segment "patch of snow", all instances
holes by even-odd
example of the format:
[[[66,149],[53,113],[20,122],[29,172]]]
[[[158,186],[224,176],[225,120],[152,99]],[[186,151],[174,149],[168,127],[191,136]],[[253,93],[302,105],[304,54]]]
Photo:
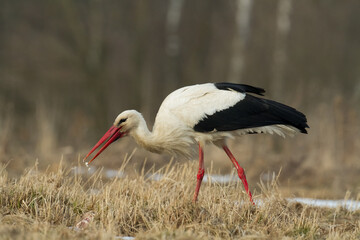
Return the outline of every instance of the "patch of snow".
[[[353,211],[360,210],[360,201],[350,200],[323,200],[319,199],[303,198],[288,198],[287,200],[291,202],[297,202],[302,203],[308,205],[319,207],[325,207],[332,208],[343,207],[351,211]]]
[[[223,175],[218,175],[214,174],[210,175],[206,174],[204,176],[203,182],[209,182],[222,184],[226,183],[237,182],[239,180],[237,176],[231,174]]]
[[[144,177],[147,179],[149,179],[155,181],[160,181],[163,177],[163,175],[158,173],[153,173],[155,174],[148,174]]]
[[[117,170],[109,169],[105,171],[105,176],[108,178],[121,178],[125,177],[125,173],[123,171]]]
[[[73,174],[92,174],[97,170],[94,168],[78,167],[73,167],[71,170],[75,173]]]
[[[227,183],[236,182],[240,180],[237,177],[237,176],[231,174],[225,175],[217,175],[215,174],[211,175],[205,174],[203,180],[203,182],[209,182],[222,184]],[[163,177],[163,175],[158,173],[153,173],[155,174],[150,174],[146,175],[146,178],[155,181],[160,181]]]

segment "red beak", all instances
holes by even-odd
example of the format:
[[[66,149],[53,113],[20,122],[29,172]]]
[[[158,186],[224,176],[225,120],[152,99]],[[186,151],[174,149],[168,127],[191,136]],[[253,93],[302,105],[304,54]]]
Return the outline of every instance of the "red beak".
[[[119,127],[112,126],[104,135],[98,142],[91,150],[86,156],[83,160],[84,161],[103,143],[107,140],[108,140],[99,151],[87,164],[91,163],[94,159],[112,143],[126,134],[125,132],[121,132]]]

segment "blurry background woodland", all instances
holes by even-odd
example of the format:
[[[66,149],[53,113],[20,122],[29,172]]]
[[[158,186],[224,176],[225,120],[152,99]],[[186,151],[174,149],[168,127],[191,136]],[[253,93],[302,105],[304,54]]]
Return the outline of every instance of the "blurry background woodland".
[[[302,194],[302,188],[318,196],[343,197],[348,190],[358,194],[360,189],[360,1],[310,0],[226,0],[197,1],[185,0],[91,0],[87,1],[73,0],[22,0],[12,1],[0,0],[0,161],[8,166],[8,173],[15,176],[38,161],[41,169],[57,165],[61,159],[70,166],[76,165],[111,125],[117,114],[126,109],[136,109],[142,112],[151,129],[157,109],[166,95],[177,88],[190,84],[225,81],[243,83],[265,88],[267,97],[293,106],[306,114],[310,125],[309,134],[283,139],[277,136],[251,135],[231,142],[231,146],[240,163],[246,170],[251,187],[255,188],[260,179],[264,180],[281,169],[280,180],[283,187],[292,187],[291,194]],[[116,169],[127,153],[131,153],[135,147],[134,141],[123,139],[112,145],[93,165]],[[206,168],[214,167],[214,171],[223,173],[232,172],[232,165],[223,152],[213,147],[206,147]],[[138,149],[129,165],[140,170],[146,157],[146,168],[153,166],[160,167],[170,160],[170,156],[150,154]],[[194,180],[197,169],[194,162]]]

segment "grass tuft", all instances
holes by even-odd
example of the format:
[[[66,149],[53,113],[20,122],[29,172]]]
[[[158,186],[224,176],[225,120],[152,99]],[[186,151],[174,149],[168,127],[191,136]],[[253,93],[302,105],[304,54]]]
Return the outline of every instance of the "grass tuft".
[[[50,239],[78,238],[93,239],[111,239],[117,236],[135,236],[139,239],[214,239],[259,238],[269,239],[282,237],[308,239],[326,238],[337,239],[356,239],[360,233],[360,211],[352,212],[342,209],[332,209],[311,207],[300,203],[289,202],[281,196],[277,188],[277,176],[268,184],[260,183],[261,192],[253,195],[258,202],[255,207],[250,203],[240,181],[234,184],[223,185],[215,183],[204,183],[200,192],[199,201],[196,205],[191,202],[195,181],[192,170],[194,163],[169,165],[156,172],[141,173],[134,176],[109,180],[104,178],[100,170],[88,177],[77,175],[61,166],[54,171],[39,172],[36,166],[28,170],[18,179],[8,179],[5,166],[0,167],[0,205],[0,235],[5,238]],[[74,226],[89,212],[95,213],[94,218],[84,230],[75,231]],[[144,176],[155,173],[165,174],[158,182]]]

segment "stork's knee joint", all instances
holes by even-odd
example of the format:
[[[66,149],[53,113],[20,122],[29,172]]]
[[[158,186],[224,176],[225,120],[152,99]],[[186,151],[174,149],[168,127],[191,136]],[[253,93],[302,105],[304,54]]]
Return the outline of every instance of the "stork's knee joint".
[[[198,172],[197,177],[198,180],[202,180],[204,176],[205,170],[200,168]]]
[[[245,177],[245,173],[243,169],[244,168],[239,168],[238,171],[238,176],[241,178]]]

